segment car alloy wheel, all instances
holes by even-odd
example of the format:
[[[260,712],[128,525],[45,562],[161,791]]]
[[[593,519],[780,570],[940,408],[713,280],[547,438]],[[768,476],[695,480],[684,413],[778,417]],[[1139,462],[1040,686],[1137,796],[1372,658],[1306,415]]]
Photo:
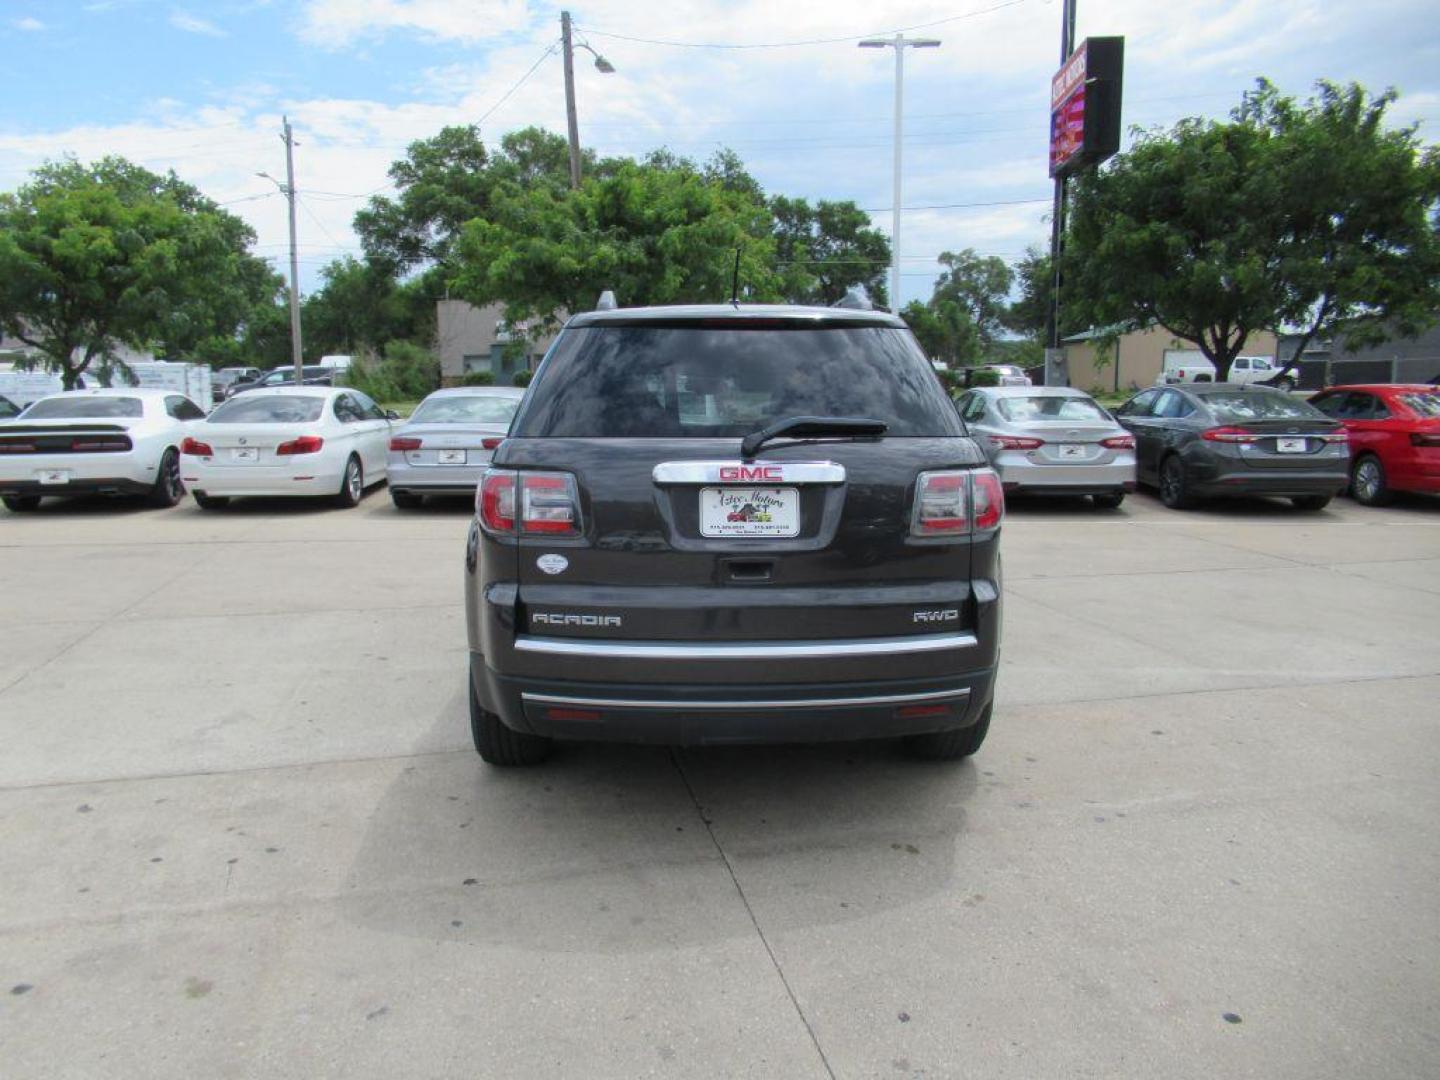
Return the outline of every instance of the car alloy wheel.
[[[347,483],[352,501],[358,502],[362,493],[362,476],[358,463],[352,463],[352,467],[347,472]]]
[[[1171,456],[1162,463],[1160,474],[1160,493],[1162,502],[1168,507],[1174,509],[1183,509],[1192,504],[1187,489],[1183,463],[1176,456]]]
[[[1354,498],[1363,505],[1371,506],[1381,505],[1389,500],[1390,494],[1388,490],[1384,469],[1379,460],[1371,455],[1360,459],[1354,467],[1351,487]]]

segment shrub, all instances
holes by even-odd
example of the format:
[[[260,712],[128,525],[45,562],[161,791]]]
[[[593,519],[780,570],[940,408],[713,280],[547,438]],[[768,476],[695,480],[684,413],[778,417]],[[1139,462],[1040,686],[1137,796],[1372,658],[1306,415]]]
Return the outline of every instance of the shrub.
[[[999,372],[991,368],[978,368],[972,372],[970,383],[971,387],[998,386],[1000,379]]]
[[[513,380],[513,385],[517,387],[528,387],[533,378],[534,372],[530,369],[523,369],[514,373]]]
[[[405,340],[393,340],[385,344],[382,358],[369,353],[354,356],[349,373],[349,384],[378,401],[402,401],[422,399],[440,386],[440,362],[430,350]]]
[[[488,386],[493,385],[494,380],[492,371],[474,371],[466,373],[460,380],[460,385],[465,386]]]

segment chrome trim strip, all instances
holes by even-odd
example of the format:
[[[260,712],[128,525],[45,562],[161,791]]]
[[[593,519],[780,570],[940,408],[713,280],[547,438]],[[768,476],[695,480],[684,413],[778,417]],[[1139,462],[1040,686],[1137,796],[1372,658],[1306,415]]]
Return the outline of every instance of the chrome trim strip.
[[[516,637],[515,647],[517,651],[558,655],[663,660],[815,659],[916,654],[970,648],[978,643],[973,633],[946,633],[884,638],[794,642],[729,642],[705,643],[634,642],[525,636]]]
[[[618,699],[575,697],[522,692],[522,700],[527,703],[586,707],[605,709],[643,709],[674,710],[699,709],[721,711],[743,711],[757,709],[775,709],[787,707],[812,708],[905,704],[952,700],[966,701],[970,695],[970,688],[958,688],[954,690],[856,697],[729,701]]]
[[[658,463],[652,470],[653,481],[658,484],[702,484],[791,485],[815,483],[832,484],[843,483],[846,478],[846,471],[843,465],[827,461],[799,462],[763,460],[751,462],[733,461],[676,461]],[[780,469],[779,476],[744,478],[734,475],[722,478],[721,469]]]

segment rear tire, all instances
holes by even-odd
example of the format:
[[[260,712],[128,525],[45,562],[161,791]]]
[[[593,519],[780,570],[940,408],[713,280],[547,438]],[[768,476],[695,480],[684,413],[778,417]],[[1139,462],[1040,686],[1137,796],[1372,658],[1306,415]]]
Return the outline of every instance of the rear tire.
[[[1125,495],[1123,491],[1097,494],[1091,496],[1093,504],[1099,509],[1118,509],[1124,501]]]
[[[1383,465],[1377,457],[1372,454],[1366,454],[1356,460],[1352,467],[1350,491],[1355,501],[1366,506],[1384,506],[1393,500],[1393,492],[1388,486],[1388,481]]]
[[[358,505],[363,496],[364,488],[363,470],[360,461],[352,455],[347,462],[340,489],[335,498],[336,504],[342,508],[352,508]]]
[[[185,488],[181,478],[178,452],[173,448],[168,448],[162,457],[154,485],[146,498],[149,506],[162,509],[172,507],[180,502],[185,492]]]
[[[1308,495],[1291,498],[1292,505],[1299,511],[1313,512],[1322,510],[1331,502],[1332,496],[1326,495]]]
[[[481,706],[473,684],[467,675],[470,716],[474,745],[480,757],[488,764],[499,767],[527,766],[538,764],[549,756],[553,748],[553,740],[512,730],[495,714],[486,710]]]
[[[392,489],[390,493],[394,506],[398,509],[416,509],[421,507],[423,502],[423,496],[407,491]]]
[[[3,499],[3,505],[10,511],[16,513],[33,512],[40,506],[41,496],[35,495],[5,495]]]
[[[963,759],[977,752],[987,735],[993,706],[988,705],[976,723],[968,727],[908,736],[904,741],[905,748],[910,755],[923,760],[949,761]]]
[[[193,497],[200,508],[206,510],[218,510],[228,506],[230,501],[229,497],[207,495],[202,493],[193,493]]]
[[[1169,508],[1179,510],[1192,508],[1195,504],[1194,496],[1190,493],[1184,465],[1178,456],[1171,454],[1162,461],[1159,473],[1159,491],[1162,503]]]

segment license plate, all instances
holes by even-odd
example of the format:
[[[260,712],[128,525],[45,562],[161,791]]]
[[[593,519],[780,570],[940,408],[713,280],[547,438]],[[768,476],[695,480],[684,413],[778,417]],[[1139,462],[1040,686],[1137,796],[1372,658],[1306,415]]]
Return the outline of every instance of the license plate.
[[[70,472],[67,470],[41,470],[38,475],[38,479],[41,484],[49,485],[68,484],[70,479]]]
[[[1276,443],[1277,452],[1282,453],[1303,453],[1307,451],[1307,440],[1303,438],[1277,438]]]
[[[797,488],[765,488],[709,487],[700,490],[700,521],[701,535],[709,537],[794,537],[799,533],[799,494]]]
[[[232,450],[232,460],[239,462],[254,462],[258,461],[258,448],[236,448]]]
[[[1057,448],[1061,459],[1081,459],[1086,457],[1086,447],[1082,444],[1059,444]]]
[[[461,465],[466,463],[467,459],[467,453],[465,449],[453,450],[442,449],[438,451],[438,463],[442,465]]]

